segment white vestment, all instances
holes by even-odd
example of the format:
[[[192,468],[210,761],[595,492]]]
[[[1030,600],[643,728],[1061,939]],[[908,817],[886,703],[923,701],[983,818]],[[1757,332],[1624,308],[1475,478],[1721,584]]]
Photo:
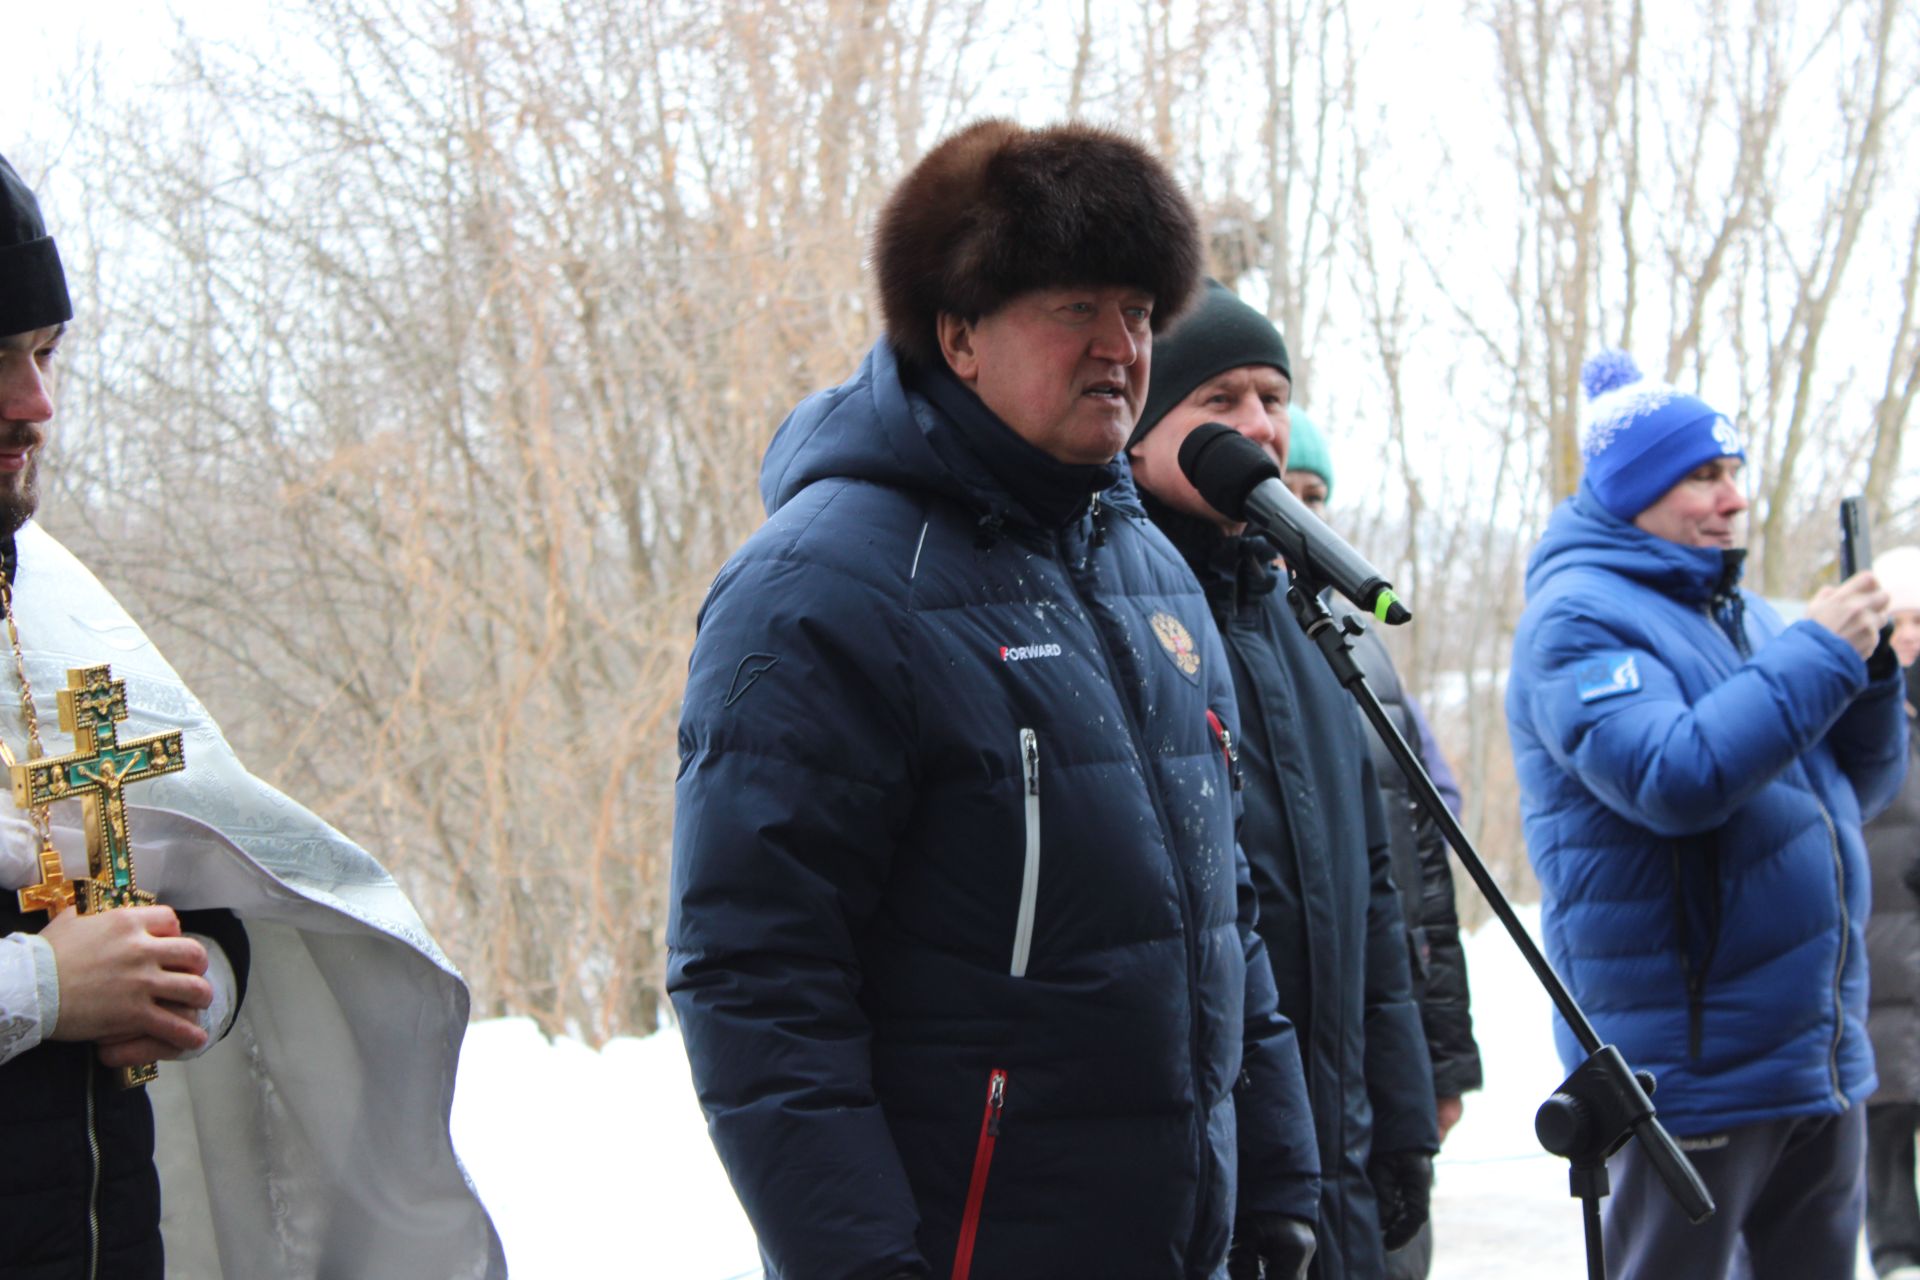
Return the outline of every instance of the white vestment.
[[[128,809],[138,884],[175,909],[226,907],[242,918],[249,937],[252,965],[244,1003],[228,1037],[191,1063],[163,1063],[152,1086],[168,1275],[175,1280],[494,1280],[507,1274],[499,1238],[452,1148],[448,1127],[458,1054],[469,1010],[468,991],[389,874],[373,858],[309,811],[245,771],[208,713],[110,593],[53,537],[31,522],[18,532],[14,611],[49,753],[71,749],[57,729],[55,706],[68,669],[108,663],[126,686],[131,718],[118,727],[122,739],[178,728],[184,732],[185,771],[134,784]],[[19,726],[19,690],[10,670],[0,680],[0,717]]]

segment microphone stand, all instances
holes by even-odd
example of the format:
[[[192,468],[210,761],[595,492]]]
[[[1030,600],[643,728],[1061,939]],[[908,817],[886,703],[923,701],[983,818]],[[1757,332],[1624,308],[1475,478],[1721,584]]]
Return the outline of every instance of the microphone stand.
[[[1535,1132],[1545,1150],[1570,1160],[1570,1192],[1582,1201],[1589,1280],[1606,1280],[1598,1201],[1610,1191],[1606,1160],[1631,1137],[1639,1139],[1650,1162],[1688,1218],[1697,1225],[1713,1213],[1715,1205],[1697,1172],[1660,1123],[1649,1098],[1655,1083],[1650,1073],[1631,1071],[1616,1047],[1602,1044],[1589,1021],[1526,931],[1415,754],[1390,718],[1350,652],[1350,637],[1361,633],[1365,626],[1351,614],[1337,622],[1322,598],[1326,586],[1312,566],[1288,564],[1288,600],[1301,627],[1319,648],[1340,684],[1350,692],[1403,772],[1419,805],[1434,820],[1589,1057],[1538,1108]]]

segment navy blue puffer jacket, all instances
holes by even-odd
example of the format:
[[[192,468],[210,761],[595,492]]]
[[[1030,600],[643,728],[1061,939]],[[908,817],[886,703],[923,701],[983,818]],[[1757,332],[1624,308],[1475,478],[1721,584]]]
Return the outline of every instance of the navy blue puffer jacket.
[[[950,377],[909,392],[884,341],[850,382],[806,400],[779,430],[762,470],[770,519],[720,571],[702,613],[681,723],[667,978],[713,1138],[777,1280],[872,1280],[900,1270],[1001,1280],[1220,1276],[1234,1207],[1312,1218],[1318,1178],[1293,1028],[1279,1017],[1233,832],[1236,798],[1212,717],[1231,727],[1235,708],[1221,646],[1192,575],[1142,515],[1123,467],[1066,467],[1025,444]]]
[[[147,1088],[122,1089],[116,1072],[98,1065],[93,1043],[47,1041],[0,1064],[0,1127],[21,1157],[0,1164],[0,1280],[161,1280],[166,1270],[161,1228],[161,1189],[154,1162],[155,1124]],[[250,969],[250,946],[245,928],[230,910],[180,911],[182,930],[214,939],[226,956],[236,978],[236,996],[243,1001]],[[13,892],[0,893],[0,933],[39,932],[49,917],[19,910]],[[188,1064],[162,1068],[168,1071],[194,1069]]]
[[[1241,712],[1245,814],[1240,833],[1259,903],[1258,930],[1265,941],[1283,1014],[1296,1025],[1320,1152],[1322,1183],[1314,1272],[1318,1280],[1378,1280],[1387,1270],[1376,1196],[1366,1166],[1374,1154],[1434,1151],[1438,1146],[1429,1053],[1410,983],[1407,932],[1391,865],[1381,800],[1358,708],[1294,617],[1265,541],[1223,536],[1211,523],[1184,517],[1149,499],[1151,515],[1183,554],[1207,593],[1226,647]]]
[[[1862,659],[1832,632],[1807,620],[1782,629],[1771,609],[1737,590],[1738,555],[1670,543],[1611,516],[1584,490],[1557,510],[1527,572],[1528,605],[1517,633],[1507,703],[1530,856],[1542,885],[1546,952],[1605,1040],[1659,1079],[1655,1101],[1667,1126],[1683,1137],[1786,1116],[1835,1113],[1865,1097],[1875,1083],[1865,1031],[1867,863],[1860,825],[1893,797],[1904,771],[1905,734],[1898,674],[1870,683]],[[1569,1069],[1582,1058],[1567,1027],[1555,1018],[1560,1049]]]

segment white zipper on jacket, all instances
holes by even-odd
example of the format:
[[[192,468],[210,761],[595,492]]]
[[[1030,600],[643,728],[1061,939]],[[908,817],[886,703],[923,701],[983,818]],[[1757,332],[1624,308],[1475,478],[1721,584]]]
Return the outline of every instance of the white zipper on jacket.
[[[1844,971],[1847,958],[1851,923],[1846,900],[1847,892],[1844,857],[1837,834],[1837,829],[1824,803],[1816,795],[1816,804],[1827,830],[1836,873],[1837,902],[1841,925],[1832,985],[1835,1028],[1829,1048],[1829,1071],[1830,1087],[1836,1100],[1844,1111],[1849,1105],[1840,1080],[1838,1057],[1845,1032]],[[1811,771],[1807,771],[1809,786],[1813,784]]]
[[[1010,971],[1012,976],[1024,977],[1028,965],[1037,900],[1041,847],[1038,749],[1036,731],[1023,727],[1018,736],[1023,775],[1025,847],[1021,890],[1015,928]]]

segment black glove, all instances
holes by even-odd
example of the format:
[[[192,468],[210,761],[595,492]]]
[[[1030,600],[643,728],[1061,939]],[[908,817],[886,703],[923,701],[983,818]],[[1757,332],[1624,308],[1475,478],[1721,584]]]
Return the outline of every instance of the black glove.
[[[1898,668],[1898,659],[1891,646],[1893,625],[1890,620],[1881,629],[1876,647],[1866,660],[1867,673],[1870,680],[1876,681],[1884,678]]]
[[[1278,1213],[1244,1216],[1235,1222],[1228,1262],[1228,1280],[1305,1280],[1309,1263],[1315,1251],[1315,1237],[1310,1223]]]
[[[1387,1252],[1396,1251],[1411,1242],[1429,1216],[1433,1161],[1428,1153],[1417,1151],[1377,1153],[1368,1161],[1367,1172],[1376,1194],[1383,1239]]]

